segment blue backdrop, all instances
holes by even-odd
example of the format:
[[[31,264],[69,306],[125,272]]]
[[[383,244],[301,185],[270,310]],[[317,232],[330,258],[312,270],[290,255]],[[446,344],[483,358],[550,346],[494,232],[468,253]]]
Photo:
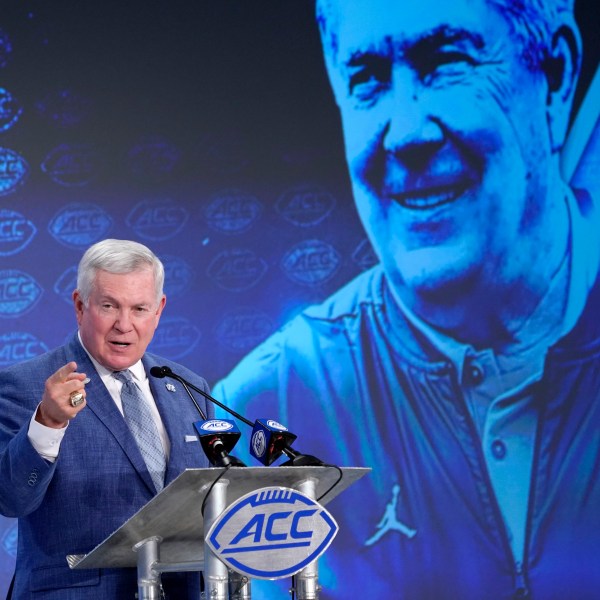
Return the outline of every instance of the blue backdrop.
[[[378,262],[355,211],[345,160],[340,117],[328,82],[312,1],[198,2],[167,0],[112,2],[4,0],[0,20],[0,367],[28,359],[62,343],[76,326],[71,300],[77,262],[86,246],[107,237],[136,239],[150,246],[165,262],[167,307],[150,349],[189,366],[215,386],[246,355],[309,305],[321,302]],[[596,71],[600,52],[594,2],[580,2],[576,8],[585,48],[573,115],[583,106],[585,114],[575,126],[563,167],[591,192],[598,192],[600,127],[597,123],[598,90],[584,102]],[[372,504],[358,483],[352,507],[335,501],[329,509],[344,519],[370,520],[372,533],[385,512],[386,501]],[[15,521],[0,519],[0,598],[12,576],[17,534]],[[325,421],[297,443],[300,449],[339,459]],[[324,565],[324,585],[342,590],[341,580],[355,577],[353,562],[336,564],[334,559]],[[287,418],[267,399],[253,404],[251,417]],[[286,424],[292,429],[309,431],[311,415],[307,407]],[[329,552],[334,556],[344,543],[343,532]],[[275,584],[266,583],[265,597],[275,598]],[[368,462],[350,466],[384,466]]]

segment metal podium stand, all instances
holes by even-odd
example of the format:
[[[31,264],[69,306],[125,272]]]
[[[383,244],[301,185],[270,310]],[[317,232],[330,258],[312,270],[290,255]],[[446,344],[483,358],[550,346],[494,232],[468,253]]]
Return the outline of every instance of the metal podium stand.
[[[205,598],[212,600],[250,600],[251,592],[248,578],[232,571],[215,555],[205,540],[205,534],[219,516],[230,504],[248,493],[270,486],[294,489],[315,500],[328,491],[338,479],[340,473],[333,467],[279,467],[232,467],[213,485],[215,481],[223,472],[223,468],[187,469],[113,533],[86,555],[67,555],[68,565],[73,569],[137,567],[138,600],[159,600],[161,596],[160,573],[168,572],[203,571],[205,586]],[[300,600],[316,600],[319,596],[317,560],[314,560],[296,575],[296,597]],[[368,472],[370,468],[342,467],[342,480],[318,503],[326,504]],[[203,502],[205,506],[204,519],[202,515]]]

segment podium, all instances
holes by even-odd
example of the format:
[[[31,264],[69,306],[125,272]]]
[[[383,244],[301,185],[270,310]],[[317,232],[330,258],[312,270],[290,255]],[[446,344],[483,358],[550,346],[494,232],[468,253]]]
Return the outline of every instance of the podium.
[[[215,552],[208,539],[212,527],[229,507],[253,492],[276,488],[291,492],[296,491],[312,500],[314,505],[322,507],[367,473],[370,468],[320,466],[298,467],[246,467],[186,469],[157,495],[100,544],[86,555],[67,555],[68,566],[72,569],[137,567],[138,600],[159,600],[161,596],[160,574],[166,572],[202,571],[204,578],[204,597],[211,600],[251,600],[251,576],[236,571],[227,565]],[[319,596],[317,558],[299,570],[295,576],[295,591],[297,600],[316,600]],[[278,512],[270,521],[283,518],[284,512]],[[307,533],[297,531],[297,537],[308,537]],[[261,575],[263,579],[280,578]]]

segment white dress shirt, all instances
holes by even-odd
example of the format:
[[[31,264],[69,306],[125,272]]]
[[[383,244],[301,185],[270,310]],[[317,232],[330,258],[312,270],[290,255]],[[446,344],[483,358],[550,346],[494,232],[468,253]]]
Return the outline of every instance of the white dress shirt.
[[[58,455],[61,442],[69,425],[59,429],[48,427],[34,420],[38,410],[32,416],[29,426],[28,437],[36,451],[47,461],[54,462]],[[135,383],[141,391],[143,396],[149,407],[157,427],[167,460],[170,454],[170,441],[151,392],[149,381],[141,360],[129,368]],[[82,343],[80,334],[78,334],[80,343],[86,352],[120,412],[123,416],[121,397],[122,383],[113,377],[113,371],[104,367],[93,358]],[[88,399],[93,402],[93,397]]]

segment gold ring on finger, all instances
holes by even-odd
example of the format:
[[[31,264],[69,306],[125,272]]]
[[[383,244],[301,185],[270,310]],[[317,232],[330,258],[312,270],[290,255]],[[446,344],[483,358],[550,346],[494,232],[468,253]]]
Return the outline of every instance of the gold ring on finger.
[[[70,397],[70,402],[73,407],[76,407],[83,403],[85,399],[84,394],[80,391],[75,391],[70,394],[69,399]]]

